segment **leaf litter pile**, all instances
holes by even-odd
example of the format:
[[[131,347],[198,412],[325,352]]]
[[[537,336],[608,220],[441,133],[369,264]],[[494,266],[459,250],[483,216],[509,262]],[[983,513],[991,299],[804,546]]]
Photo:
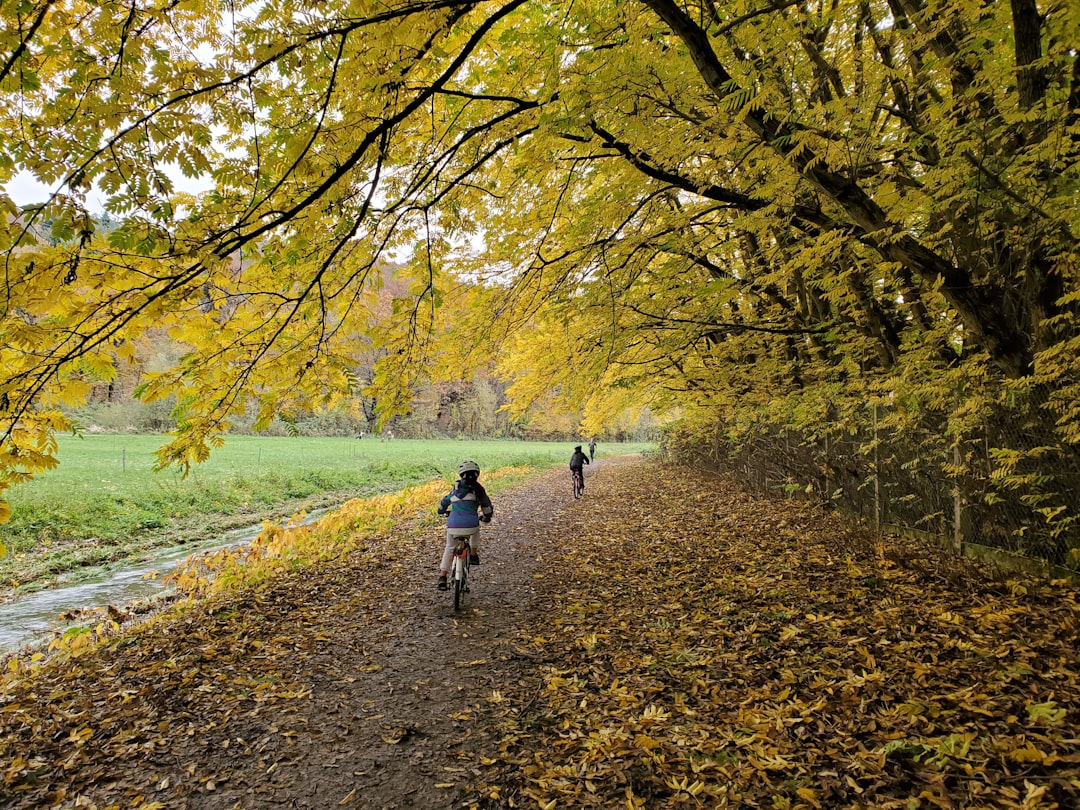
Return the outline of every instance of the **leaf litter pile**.
[[[605,460],[588,471],[586,498],[574,503],[564,471],[494,495],[497,521],[484,529],[483,558],[466,611],[455,615],[446,595],[431,588],[440,530],[428,514],[359,538],[347,551],[200,599],[90,650],[8,676],[0,715],[0,806],[22,807],[334,807],[729,807],[1066,808],[1080,806],[1080,688],[1077,684],[1080,614],[1073,584],[996,576],[915,541],[876,537],[805,503],[749,496],[730,481],[636,460]]]

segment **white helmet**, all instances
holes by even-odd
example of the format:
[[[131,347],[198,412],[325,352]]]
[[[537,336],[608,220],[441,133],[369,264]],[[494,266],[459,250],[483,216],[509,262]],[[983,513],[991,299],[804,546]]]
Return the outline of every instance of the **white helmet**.
[[[463,477],[468,473],[474,473],[477,477],[480,472],[480,467],[475,461],[469,460],[465,460],[459,466],[458,471],[459,477]]]

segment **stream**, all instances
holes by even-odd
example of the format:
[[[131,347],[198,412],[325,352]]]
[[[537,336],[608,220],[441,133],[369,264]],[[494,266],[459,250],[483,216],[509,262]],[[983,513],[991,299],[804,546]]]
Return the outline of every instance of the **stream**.
[[[140,556],[105,569],[87,579],[21,595],[9,602],[0,604],[0,655],[13,652],[60,626],[59,616],[68,611],[96,608],[111,605],[119,607],[166,591],[169,587],[162,581],[167,574],[192,555],[245,545],[258,536],[263,527],[259,525],[238,529],[208,540],[171,547],[151,550]],[[318,510],[305,516],[303,523],[312,523],[328,510]]]

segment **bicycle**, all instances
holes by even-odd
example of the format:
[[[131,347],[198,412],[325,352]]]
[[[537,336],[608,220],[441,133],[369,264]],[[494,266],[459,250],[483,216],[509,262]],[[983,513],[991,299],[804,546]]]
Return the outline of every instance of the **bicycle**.
[[[450,575],[450,588],[453,594],[454,611],[460,610],[464,603],[464,595],[469,592],[469,580],[471,545],[468,537],[461,537],[456,539]]]
[[[577,499],[582,497],[584,492],[584,487],[583,474],[582,470],[574,469],[572,472],[572,486],[574,498]]]

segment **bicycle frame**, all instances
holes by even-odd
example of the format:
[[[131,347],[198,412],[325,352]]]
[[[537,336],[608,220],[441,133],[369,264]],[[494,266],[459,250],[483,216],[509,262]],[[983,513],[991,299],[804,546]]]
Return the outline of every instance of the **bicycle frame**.
[[[582,495],[584,490],[583,470],[571,470],[572,474],[572,486],[574,497],[579,499]]]
[[[468,537],[456,538],[450,576],[455,610],[460,610],[464,601],[464,594],[468,592],[468,583],[470,563],[471,544]]]

